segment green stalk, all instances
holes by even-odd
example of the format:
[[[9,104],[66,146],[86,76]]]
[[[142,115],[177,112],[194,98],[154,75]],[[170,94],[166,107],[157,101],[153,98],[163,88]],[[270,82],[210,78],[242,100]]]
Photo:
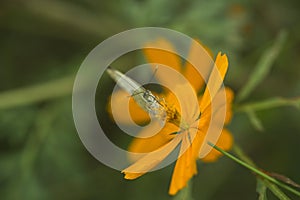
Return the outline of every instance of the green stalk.
[[[22,106],[31,104],[55,98],[64,96],[71,95],[72,91],[73,84],[75,76],[73,75],[71,76],[65,77],[60,79],[39,84],[32,86],[30,86],[9,91],[0,93],[0,109],[6,109],[18,106]]]
[[[237,112],[246,112],[249,110],[255,111],[259,111],[273,108],[285,106],[293,106],[297,108],[300,108],[300,100],[299,96],[298,98],[284,99],[286,98],[274,97],[276,98],[272,98],[265,100],[257,102],[243,104],[241,105],[236,105],[233,109]]]
[[[246,99],[265,78],[270,72],[271,68],[272,67],[282,48],[287,38],[287,32],[283,30],[278,34],[278,35],[272,46],[265,50],[258,62],[255,68],[249,78],[248,82],[241,88],[239,93],[238,93],[236,98],[237,102],[240,102]]]
[[[248,169],[252,171],[258,175],[259,175],[265,179],[287,190],[300,197],[300,192],[280,182],[272,177],[268,176],[268,175],[252,166],[245,162],[232,155],[220,148],[210,142],[208,142],[208,145],[212,146],[212,147],[226,156],[236,162]]]

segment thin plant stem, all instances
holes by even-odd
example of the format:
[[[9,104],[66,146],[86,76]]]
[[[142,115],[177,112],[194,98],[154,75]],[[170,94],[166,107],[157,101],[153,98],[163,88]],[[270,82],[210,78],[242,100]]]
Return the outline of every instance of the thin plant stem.
[[[258,176],[257,179],[258,182],[262,182],[262,184],[263,184],[276,195],[279,199],[284,200],[290,200],[290,198],[285,195],[274,183],[272,183],[266,179],[264,179],[260,176]],[[235,152],[237,156],[245,162],[254,167],[257,168],[256,164],[249,158],[239,146],[235,145],[233,147],[233,151]]]
[[[277,97],[275,98],[273,98],[257,102],[243,104],[241,105],[235,105],[234,110],[237,112],[247,112],[248,110],[257,111],[265,110],[278,107],[287,106],[295,106],[296,108],[300,108],[300,98],[293,98],[289,99]]]
[[[0,93],[0,109],[6,109],[18,106],[22,106],[32,104],[46,100],[64,96],[71,95],[72,91],[73,84],[75,77],[73,74],[72,76],[70,76],[40,84],[17,89],[5,92]]]
[[[273,45],[269,48],[265,50],[265,51],[259,60],[255,68],[249,78],[249,80],[243,87],[238,94],[236,98],[237,101],[240,102],[247,98],[269,73],[273,64],[278,56],[286,40],[287,36],[287,32],[283,29],[278,35]]]
[[[241,160],[227,152],[220,148],[210,142],[208,142],[208,145],[212,146],[212,147],[226,156],[236,162],[248,169],[250,170],[273,183],[287,190],[300,197],[300,192],[280,182],[272,177],[268,176],[268,175],[252,166],[245,162]]]

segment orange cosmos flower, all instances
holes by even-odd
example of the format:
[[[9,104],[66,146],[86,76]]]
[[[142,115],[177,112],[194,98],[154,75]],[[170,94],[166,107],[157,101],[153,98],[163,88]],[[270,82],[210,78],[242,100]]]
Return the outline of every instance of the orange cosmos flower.
[[[211,98],[207,88],[202,95],[198,95],[198,104],[201,112],[190,117],[185,121],[181,119],[180,104],[173,93],[169,91],[164,91],[158,98],[164,98],[162,105],[166,108],[167,117],[165,125],[158,133],[153,136],[145,138],[138,137],[133,140],[128,149],[130,152],[141,153],[149,153],[141,158],[131,158],[137,160],[130,166],[122,171],[125,175],[124,179],[135,179],[139,177],[152,169],[168,156],[179,144],[180,146],[179,155],[181,156],[177,159],[169,189],[169,194],[174,195],[180,190],[186,186],[188,181],[197,173],[196,159],[199,159],[199,152],[202,144],[205,140],[206,133],[208,129],[212,115],[211,110]],[[145,49],[144,53],[147,59],[151,63],[159,63],[171,67],[182,74],[190,83],[197,95],[204,85],[204,81],[195,68],[188,61],[182,68],[180,57],[172,53],[166,51],[155,49]],[[127,93],[123,91],[118,91],[111,100],[119,114],[114,116],[115,120],[125,123],[129,122],[127,118],[122,115],[122,110],[125,111],[124,104],[126,99],[123,97],[128,97]],[[143,110],[131,99],[129,105],[130,113],[133,120],[137,123],[149,121],[149,115]],[[216,143],[217,146],[225,150],[229,150],[232,146],[233,140],[231,133],[224,128]],[[215,63],[223,80],[228,68],[228,60],[226,55],[219,53],[216,58]],[[232,115],[231,106],[234,94],[231,89],[225,87],[226,99],[226,112],[225,125],[229,123]],[[213,149],[204,157],[200,159],[205,162],[211,162],[216,161],[221,154],[217,151]],[[165,83],[174,81],[172,77],[165,73],[157,73],[156,76],[158,80]],[[160,124],[154,124],[142,130],[138,136],[150,135]],[[166,46],[170,47],[172,45],[164,40],[158,40],[157,43],[162,47]],[[193,57],[197,55],[192,45],[188,56]],[[184,86],[176,91],[185,94]]]

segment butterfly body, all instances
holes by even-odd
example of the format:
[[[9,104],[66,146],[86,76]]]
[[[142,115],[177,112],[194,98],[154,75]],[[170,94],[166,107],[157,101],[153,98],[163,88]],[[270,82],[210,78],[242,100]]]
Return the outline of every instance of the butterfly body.
[[[166,111],[165,107],[161,104],[157,97],[149,90],[146,89],[141,85],[129,77],[117,70],[113,69],[110,66],[107,70],[108,73],[121,88],[129,93],[130,95],[140,107],[150,115],[150,116],[155,118],[163,122],[166,120]]]

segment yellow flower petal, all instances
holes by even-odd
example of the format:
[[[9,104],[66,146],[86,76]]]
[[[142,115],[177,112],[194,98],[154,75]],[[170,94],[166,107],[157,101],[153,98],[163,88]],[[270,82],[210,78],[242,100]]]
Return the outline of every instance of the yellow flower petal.
[[[204,68],[206,67],[203,67],[199,73],[197,69],[189,62],[187,61],[192,61],[196,66],[206,66],[206,62],[209,65],[211,62],[212,54],[211,50],[206,47],[206,46],[202,45],[200,41],[193,41],[191,45],[189,53],[186,64],[185,63],[185,68],[184,74],[196,91],[198,91],[203,87],[204,83],[204,81],[202,75],[206,77],[210,71],[210,67]],[[201,48],[199,48],[199,44],[200,45],[207,51],[205,51]],[[204,74],[199,74],[202,73]]]
[[[176,136],[174,135],[170,134],[179,131],[179,128],[174,125],[170,123],[166,123],[164,127],[157,133],[153,135],[153,131],[159,129],[161,125],[158,123],[153,123],[152,125],[142,129],[142,130],[138,135],[136,138],[134,138],[130,145],[128,149],[130,152],[139,153],[147,153],[156,150],[164,145],[174,138]],[[148,137],[146,136],[152,135],[154,136]]]
[[[139,124],[142,124],[147,122],[151,120],[147,112],[142,109],[130,96],[128,93],[122,90],[118,90],[109,100],[109,103],[107,109],[111,117],[116,121],[125,124],[131,124],[131,122],[130,117],[135,123]],[[111,104],[112,105],[114,106],[114,116],[112,116]],[[127,106],[128,104],[128,99],[129,101],[129,111]]]
[[[167,157],[176,147],[180,142],[182,137],[178,134],[175,138],[165,145],[154,151],[145,155],[127,168],[122,171],[122,173],[126,173],[125,174],[124,178],[129,179],[135,179],[146,173],[155,167]]]
[[[228,68],[228,60],[226,54],[223,55],[222,56],[220,52],[217,56],[215,64],[218,67],[216,68],[214,67],[209,78],[207,86],[211,87],[210,88],[206,87],[205,92],[204,92],[200,106],[201,111],[203,112],[210,104],[212,100],[215,96],[220,88],[223,81]]]
[[[169,191],[169,195],[174,195],[180,190],[186,186],[188,181],[197,173],[196,161],[199,155],[200,149],[206,139],[206,133],[211,120],[218,124],[224,121],[224,114],[219,117],[213,117],[221,111],[226,111],[225,123],[229,122],[232,115],[231,106],[234,94],[229,88],[225,88],[226,100],[226,106],[223,100],[212,105],[217,107],[212,114],[211,107],[211,102],[218,99],[218,95],[222,97],[224,90],[220,90],[228,67],[228,60],[226,55],[219,53],[216,58],[214,69],[206,74],[205,77],[210,73],[208,83],[210,91],[207,87],[202,97],[200,97],[194,103],[189,99],[191,95],[188,94],[183,84],[179,82],[176,76],[171,76],[170,73],[162,68],[158,68],[156,75],[162,85],[174,85],[175,82],[181,86],[172,88],[172,91],[178,95],[178,100],[172,92],[167,89],[162,104],[168,106],[169,110],[179,114],[175,116],[186,121],[187,126],[180,126],[183,124],[179,122],[177,126],[171,123],[166,123],[165,127],[156,134],[147,138],[135,138],[129,147],[129,151],[137,153],[146,153],[143,155],[131,155],[130,160],[136,161],[121,172],[125,174],[124,178],[129,179],[136,179],[156,167],[181,143],[179,157],[176,162],[171,181]],[[161,50],[153,49],[148,49],[144,50],[145,55],[149,62],[154,63],[160,63],[169,66],[178,72],[182,71],[180,65],[182,60],[176,54]],[[203,80],[196,70],[190,63],[186,63],[185,70],[183,74],[197,92],[203,86]],[[233,141],[231,133],[227,130],[223,129],[216,143],[218,147],[227,150],[231,148]],[[193,65],[195,60],[199,61],[200,66],[203,66],[203,60],[199,59],[199,55],[204,52],[197,52],[196,43],[191,46],[189,58],[193,60]],[[151,135],[154,129],[160,128],[158,124],[153,123],[142,130],[138,135],[142,137]],[[211,162],[216,160],[221,154],[213,148],[202,160],[206,162]],[[159,40],[155,43],[164,48],[173,49],[172,45],[168,42],[164,40]],[[200,112],[192,105],[199,105],[201,112],[200,122],[194,115]],[[170,133],[178,132],[179,127],[181,127],[181,132],[175,135]],[[194,134],[193,140],[191,134]]]
[[[143,52],[148,62],[162,64],[172,68],[173,69],[179,72],[181,71],[181,61],[180,57],[176,54],[168,51],[158,49],[148,48],[144,48]],[[174,78],[176,81],[176,76],[170,76],[170,73],[168,72],[163,68],[158,68],[158,69],[155,74],[156,78],[163,84],[161,85],[169,85],[174,83]],[[163,39],[161,39],[150,44],[154,44],[157,47],[164,49],[172,49],[174,53],[174,48],[171,43]],[[157,66],[154,64],[153,69]]]
[[[232,104],[234,97],[234,92],[229,87],[225,87],[226,97],[226,110],[225,125],[226,125],[231,121],[232,115],[233,114],[232,111]]]
[[[178,104],[179,104],[177,109],[181,114],[182,118],[188,123],[192,123],[198,116],[200,112],[200,110],[198,104],[198,100],[196,92],[193,88],[189,83],[183,83],[177,85],[173,88],[173,92],[177,95],[175,96],[178,97]]]
[[[172,179],[170,184],[169,193],[170,195],[174,195],[180,190],[186,186],[190,178],[196,174],[197,174],[196,160],[194,156],[193,155],[193,150],[192,146],[188,146],[190,145],[189,137],[188,139],[187,133],[180,133],[186,135],[182,138],[181,145],[180,154],[183,154],[177,159],[175,167],[173,172]],[[185,151],[184,153],[182,152]]]
[[[224,131],[221,129],[225,124],[229,123],[232,116],[232,109],[233,91],[229,88],[225,87],[224,90],[219,90],[217,94],[215,96],[214,109],[214,113],[212,113],[211,103],[209,105],[202,114],[200,118],[200,120],[199,127],[201,132],[206,136],[205,140],[213,143],[217,143],[218,142],[218,138],[222,136],[223,135],[218,135],[219,131]],[[199,157],[201,158],[211,151],[211,147],[205,143],[201,148],[201,152],[199,152]],[[222,99],[225,91],[226,99],[226,104]],[[207,134],[208,128],[210,128],[210,132],[208,133]],[[210,123],[212,119],[213,124],[210,124]],[[220,99],[219,101],[217,100]],[[201,99],[200,102],[201,104]]]
[[[227,129],[223,129],[223,130],[216,144],[216,146],[217,146],[226,151],[231,149],[233,142],[233,138],[231,133]],[[212,149],[205,157],[201,159],[202,161],[207,162],[213,162],[217,160],[222,154],[218,151],[214,149]]]
[[[215,96],[216,99],[220,99],[218,102],[218,100],[214,102],[214,113],[213,117],[214,117],[220,113],[218,112],[225,112],[221,109],[225,109],[224,106],[226,105],[226,110],[225,121],[223,121],[223,115],[219,115],[219,118],[214,118],[214,124],[219,123],[223,123],[226,125],[231,121],[232,115],[232,104],[234,96],[233,90],[228,87],[225,87],[223,91],[219,90],[218,92]],[[209,105],[202,114],[201,116],[200,123],[199,127],[204,127],[205,125],[209,125],[209,123],[211,116],[211,104],[209,104]],[[224,95],[224,93],[222,92],[225,92],[226,98],[226,103],[225,105],[224,103],[225,99],[224,102],[221,98],[224,97],[219,95]],[[202,99],[203,98],[199,97],[199,106],[201,103]]]

